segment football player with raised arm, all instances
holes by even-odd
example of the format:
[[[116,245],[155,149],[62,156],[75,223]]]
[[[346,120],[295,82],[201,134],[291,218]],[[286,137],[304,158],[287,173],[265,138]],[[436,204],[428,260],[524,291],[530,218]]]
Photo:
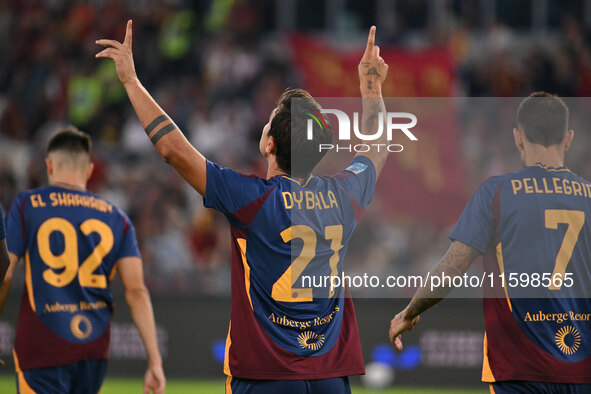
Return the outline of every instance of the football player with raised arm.
[[[489,178],[477,189],[450,235],[452,243],[438,265],[430,271],[430,276],[462,276],[477,257],[483,254],[485,274],[494,274],[494,283],[484,288],[484,314],[485,324],[484,353],[482,381],[490,383],[491,393],[591,393],[591,263],[591,183],[573,173],[564,166],[565,154],[573,140],[574,132],[568,128],[569,111],[562,99],[539,91],[522,101],[517,112],[517,126],[512,132],[524,169]],[[452,290],[450,286],[431,289],[427,286],[419,289],[408,306],[391,320],[390,339],[396,348],[402,350],[401,334],[410,329],[419,321],[419,315],[442,300]],[[512,278],[522,278],[517,286]]]
[[[148,365],[144,380],[144,393],[164,393],[165,383],[161,357],[157,344],[155,322],[149,294],[144,282],[142,262],[138,248],[133,225],[125,214],[109,202],[85,189],[93,170],[90,136],[74,128],[67,128],[56,133],[48,143],[46,161],[49,186],[23,192],[18,195],[11,207],[6,220],[8,249],[10,257],[10,266],[0,290],[0,311],[5,307],[15,265],[23,258],[25,267],[25,282],[15,337],[14,358],[17,375],[17,392],[22,393],[98,393],[105,376],[109,352],[113,301],[109,288],[117,271],[120,275],[131,314],[146,349]]]
[[[321,294],[315,289],[302,287],[298,280],[304,272],[320,272],[330,275],[340,275],[348,243],[362,211],[371,200],[376,180],[386,161],[387,151],[373,151],[355,156],[346,169],[332,177],[313,176],[311,172],[324,155],[319,149],[319,143],[332,143],[332,133],[327,122],[313,122],[312,140],[307,139],[306,123],[299,120],[299,114],[319,113],[322,109],[309,93],[300,89],[287,90],[280,98],[262,132],[258,149],[268,162],[266,177],[243,175],[209,161],[187,141],[183,134],[143,87],[135,73],[132,52],[132,22],[128,21],[125,41],[98,40],[97,44],[107,47],[96,57],[112,59],[137,115],[147,134],[161,155],[204,199],[204,204],[225,214],[231,226],[232,244],[232,316],[227,340],[224,371],[228,375],[226,393],[350,393],[348,376],[365,373],[353,303],[341,293]],[[381,90],[388,68],[374,43],[376,28],[371,27],[365,52],[358,68],[363,105],[363,129],[368,133],[378,128],[378,114],[385,111]],[[299,110],[294,107],[296,101],[304,106]],[[301,203],[306,198],[311,204]]]

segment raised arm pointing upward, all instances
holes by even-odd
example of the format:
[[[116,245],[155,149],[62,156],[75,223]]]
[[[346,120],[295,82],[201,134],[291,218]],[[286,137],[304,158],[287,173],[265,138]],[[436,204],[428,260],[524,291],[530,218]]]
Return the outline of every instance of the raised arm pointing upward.
[[[137,77],[135,70],[132,53],[132,21],[128,20],[125,38],[122,44],[116,40],[104,39],[96,40],[97,44],[109,47],[96,55],[97,58],[111,58],[115,63],[118,76],[125,89],[137,115],[148,136],[166,162],[170,164],[191,186],[201,194],[205,196],[206,186],[206,158],[192,146],[175,124],[144,88]]]
[[[379,46],[375,45],[375,39],[376,27],[372,26],[369,33],[365,51],[358,67],[358,72],[360,80],[360,90],[362,98],[363,115],[362,116],[362,127],[365,133],[372,134],[376,131],[379,126],[379,117],[380,111],[383,115],[382,121],[386,122],[386,111],[382,96],[382,85],[386,77],[388,70],[388,66],[380,55],[380,50]],[[381,172],[388,156],[388,149],[382,149],[380,150],[372,150],[358,154],[367,157],[374,163],[377,175]],[[388,144],[387,133],[383,132],[376,144]]]

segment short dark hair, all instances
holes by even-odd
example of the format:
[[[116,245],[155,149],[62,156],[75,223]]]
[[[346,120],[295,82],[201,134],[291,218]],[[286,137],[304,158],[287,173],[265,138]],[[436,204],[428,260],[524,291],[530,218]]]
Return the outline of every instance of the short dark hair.
[[[92,147],[91,137],[87,133],[83,132],[72,126],[63,129],[55,133],[51,138],[48,144],[46,155],[54,151],[64,151],[75,154],[80,153],[85,153],[90,155]]]
[[[268,135],[274,138],[276,146],[276,155],[277,163],[280,169],[294,176],[303,177],[310,173],[315,166],[326,154],[326,150],[320,151],[320,144],[332,144],[332,129],[329,122],[320,115],[321,107],[307,90],[300,89],[287,89],[278,100],[276,113],[271,123]],[[312,121],[312,140],[307,139],[307,120],[311,118],[312,113],[318,121]],[[297,99],[297,104],[292,106],[292,99]]]
[[[544,92],[535,92],[521,102],[517,112],[517,124],[519,129],[524,132],[526,137],[530,142],[548,147],[562,142],[568,127],[569,112],[568,108],[562,99],[555,95]]]

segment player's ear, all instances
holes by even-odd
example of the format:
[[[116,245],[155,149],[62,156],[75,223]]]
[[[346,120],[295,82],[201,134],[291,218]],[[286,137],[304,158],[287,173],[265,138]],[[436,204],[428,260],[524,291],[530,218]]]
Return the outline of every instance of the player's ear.
[[[91,162],[90,161],[87,169],[86,178],[87,182],[91,177],[94,169],[94,164]]]
[[[568,151],[571,145],[574,138],[574,130],[569,130],[565,133],[564,144],[565,151]]]
[[[53,162],[52,160],[48,155],[45,159],[47,170],[48,175],[52,175],[53,173]]]
[[[265,153],[270,154],[276,154],[277,147],[275,142],[274,137],[270,136],[265,147]]]
[[[521,132],[521,131],[514,127],[513,132],[515,144],[518,150],[521,152],[524,150],[523,139]]]

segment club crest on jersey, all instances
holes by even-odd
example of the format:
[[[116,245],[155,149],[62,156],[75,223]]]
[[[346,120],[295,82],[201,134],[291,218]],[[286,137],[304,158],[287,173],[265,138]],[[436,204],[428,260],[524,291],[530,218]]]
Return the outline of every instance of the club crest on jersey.
[[[309,349],[315,351],[319,350],[323,345],[325,341],[325,336],[322,334],[317,334],[311,331],[307,331],[300,334],[297,339],[299,344],[302,349]]]
[[[579,332],[575,327],[568,325],[570,326],[564,326],[558,330],[555,337],[555,341],[560,351],[567,355],[572,355],[579,349],[581,341],[581,337]]]

